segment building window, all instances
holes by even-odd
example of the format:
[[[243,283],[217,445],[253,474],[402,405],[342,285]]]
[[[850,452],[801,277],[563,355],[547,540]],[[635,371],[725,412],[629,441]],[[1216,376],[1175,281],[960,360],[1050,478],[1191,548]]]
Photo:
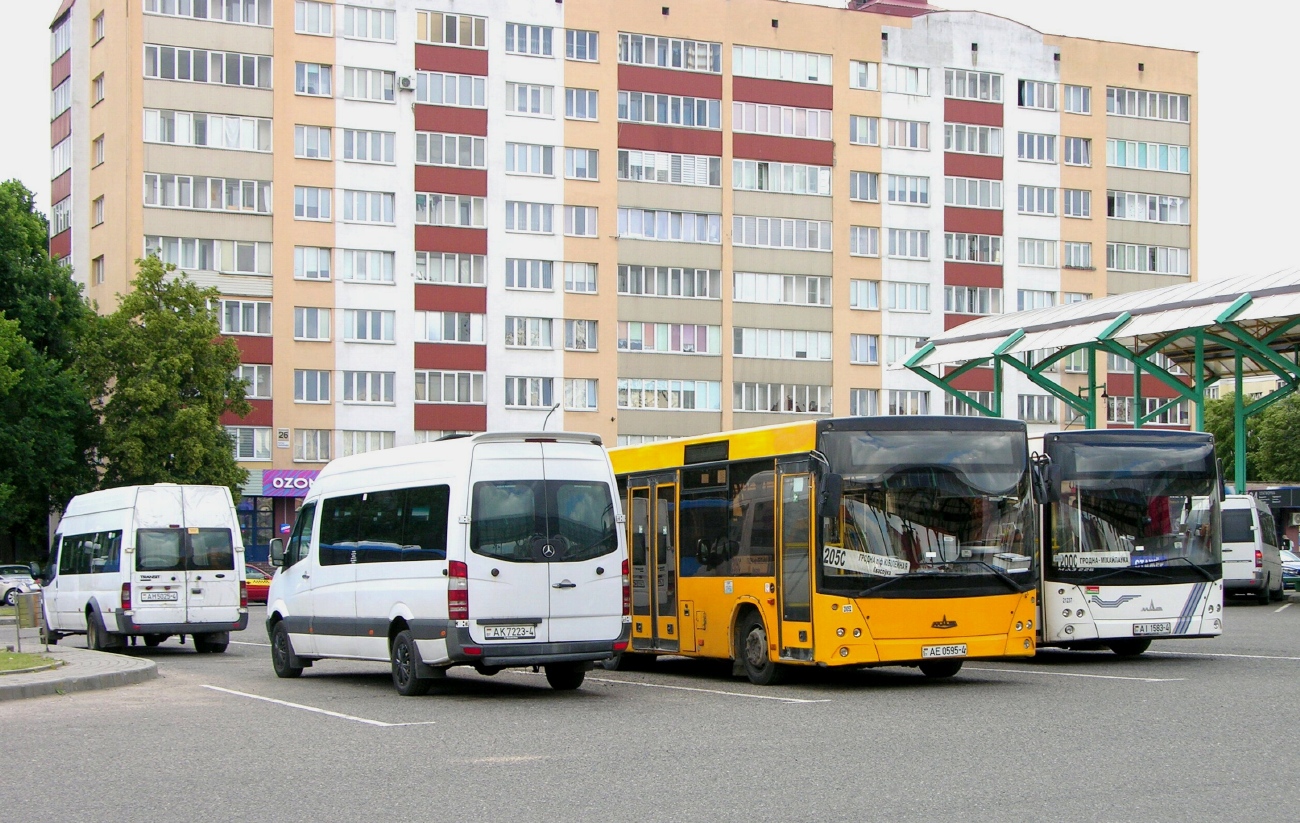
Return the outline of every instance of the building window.
[[[1018,189],[1018,211],[1022,214],[1028,214],[1054,216],[1056,212],[1056,189],[1051,187],[1032,186],[1020,185]]]
[[[145,253],[157,256],[161,261],[186,270],[216,271],[224,273],[270,275],[272,255],[270,243],[151,235],[145,237]]]
[[[72,221],[72,198],[70,196],[53,205],[49,229],[50,236],[53,237],[69,229]]]
[[[506,111],[510,113],[533,116],[548,117],[553,117],[553,87],[532,84],[508,83],[506,85]]]
[[[1055,292],[1039,290],[1023,290],[1017,290],[1017,311],[1025,311],[1050,307],[1055,305]]]
[[[145,45],[144,74],[146,78],[271,89],[272,61],[271,56],[212,51],[151,44]]]
[[[564,232],[566,236],[585,237],[596,237],[598,224],[597,207],[581,206],[569,206],[564,206],[565,225]]]
[[[419,224],[473,228],[485,228],[485,198],[466,195],[421,193],[417,191],[415,223]]]
[[[910,358],[920,349],[923,343],[923,338],[918,337],[887,335],[885,339],[887,365],[893,365],[906,362]]]
[[[62,140],[51,149],[51,179],[56,178],[69,170],[72,164],[72,137],[67,137]]]
[[[565,291],[572,293],[583,293],[594,294],[597,290],[597,263],[565,262]]]
[[[1064,242],[1064,268],[1089,269],[1093,268],[1091,258],[1091,243],[1083,242]],[[1074,302],[1069,300],[1065,302]]]
[[[744,383],[738,382],[733,384],[733,408],[737,411],[789,413],[811,413],[827,415],[832,412],[832,387],[820,385],[803,385],[772,383]]]
[[[449,14],[419,11],[417,17],[416,41],[421,42],[472,48],[486,48],[486,18],[459,14]]]
[[[343,95],[344,99],[380,102],[393,102],[395,91],[395,73],[381,70],[350,67],[345,67],[343,71],[344,81]]]
[[[389,431],[372,431],[343,430],[339,431],[341,443],[341,456],[347,456],[385,449],[393,448],[395,444],[395,432]]]
[[[1116,396],[1112,395],[1107,397],[1107,422],[1133,423],[1135,405],[1133,397]]]
[[[629,321],[619,321],[617,332],[617,346],[620,350],[665,353],[708,355],[721,354],[721,328],[717,326]]]
[[[331,217],[332,190],[324,188],[306,187],[299,186],[294,188],[295,204],[295,218],[303,220],[329,221]]]
[[[856,256],[879,257],[879,227],[850,226],[850,255]]]
[[[1068,113],[1087,115],[1091,114],[1091,88],[1086,86],[1070,85],[1066,84],[1064,88],[1064,110]]]
[[[94,139],[92,145],[92,163],[95,167],[105,162],[105,136],[101,135]]]
[[[1063,194],[1063,213],[1064,217],[1083,218],[1091,218],[1091,190],[1064,189]]]
[[[598,151],[594,149],[565,148],[565,175],[568,179],[591,180],[598,180]]]
[[[1062,294],[1062,304],[1071,304],[1085,302],[1093,298],[1090,293],[1074,293],[1066,292]]]
[[[51,93],[51,120],[56,119],[59,115],[68,110],[71,106],[71,91],[72,83],[70,77],[59,84]]]
[[[565,410],[584,411],[597,411],[597,379],[565,379],[563,385],[564,396],[563,401]]]
[[[1107,87],[1107,113],[1112,115],[1189,123],[1190,97],[1185,95]]]
[[[271,26],[272,0],[227,0],[224,4],[218,0],[209,0],[209,2],[182,0],[144,0],[144,9],[146,13],[198,18],[250,25]]]
[[[271,459],[271,438],[272,432],[270,427],[228,426],[224,429],[231,442],[233,453],[236,460],[259,461],[267,461]]]
[[[854,416],[875,416],[879,414],[879,389],[870,389],[856,388],[849,391],[849,415]]]
[[[578,61],[598,62],[598,32],[571,29],[566,31],[566,59]]]
[[[879,174],[875,172],[857,171],[850,171],[850,199],[855,201],[872,202],[879,202]]]
[[[1184,173],[1190,173],[1190,160],[1189,147],[1166,144],[1107,139],[1107,166]]]
[[[1057,423],[1057,401],[1052,395],[1022,394],[1018,396],[1018,419],[1028,422],[1041,423]]]
[[[596,351],[598,342],[597,331],[597,320],[565,320],[565,349],[573,351]]]
[[[720,186],[720,176],[721,158],[701,155],[678,154],[620,149],[618,153],[618,179],[646,182],[679,184],[697,186]]]
[[[809,194],[827,196],[831,195],[831,168],[822,166],[753,160],[734,159],[733,164],[733,187],[737,190],[766,191],[793,194]]]
[[[1056,111],[1056,87],[1055,83],[1027,80],[1018,80],[1018,105],[1023,108],[1027,108],[1051,111]]]
[[[1116,191],[1107,191],[1107,216],[1115,219],[1146,222],[1186,225],[1190,224],[1190,201],[1186,198],[1173,196]]]
[[[545,291],[551,291],[553,287],[553,262],[548,260],[507,258],[505,262],[505,288],[510,289]]]
[[[394,207],[395,195],[391,193],[366,191],[344,190],[341,193],[343,208],[343,221],[348,222],[390,224],[394,223]]]
[[[849,60],[850,76],[849,83],[851,88],[869,90],[879,90],[879,64],[874,62]]]
[[[618,213],[618,236],[633,239],[714,244],[720,244],[721,215],[631,208],[619,208]]]
[[[809,306],[831,306],[831,278],[823,276],[737,272],[733,276],[733,300],[737,302]]]
[[[348,309],[344,311],[344,322],[343,339],[348,342],[381,343],[393,343],[394,337],[395,311]]]
[[[71,46],[71,19],[70,15],[60,20],[58,24],[53,27],[51,34],[51,62],[58,60],[61,56],[69,51]]]
[[[617,279],[617,290],[619,294],[642,296],[708,299],[721,299],[721,271],[713,269],[644,266],[623,264],[618,266]]]
[[[832,336],[830,332],[763,328],[745,328],[737,326],[733,330],[733,352],[736,357],[789,360],[827,361],[832,360]]]
[[[553,379],[548,377],[525,377],[507,376],[505,380],[505,405],[509,407],[532,408],[549,408],[552,404],[552,389]]]
[[[294,398],[297,403],[329,404],[331,395],[331,372],[327,370],[303,370],[299,369],[294,371]]]
[[[831,112],[827,110],[764,104],[750,102],[734,101],[733,106],[733,132],[748,133],[826,140],[832,139],[831,126]]]
[[[416,103],[457,107],[486,108],[486,78],[480,76],[418,71],[416,75]]]
[[[618,117],[619,121],[711,129],[720,129],[721,100],[631,91],[618,91]]]
[[[332,96],[332,67],[328,65],[296,62],[295,89],[296,94],[327,97]]]
[[[390,42],[395,42],[395,12],[390,10],[374,9],[349,6],[343,6],[344,17],[343,36],[350,38]]]
[[[100,196],[92,201],[92,227],[100,225],[104,222],[104,197]]]
[[[1147,420],[1147,425],[1189,425],[1190,421],[1188,402],[1184,400],[1166,408],[1152,419]],[[1167,398],[1144,397],[1145,415],[1151,415],[1155,413],[1157,408],[1169,402]]]
[[[457,285],[484,286],[486,277],[486,256],[482,255],[417,251],[415,280],[422,282],[433,282]]]
[[[945,96],[952,98],[984,101],[998,103],[1002,103],[1002,89],[1003,79],[1002,75],[988,72],[954,69],[945,69]]]
[[[831,248],[831,223],[826,221],[733,215],[733,245],[766,248],[808,250],[829,252]]]
[[[620,33],[618,59],[620,63],[678,69],[718,74],[722,72],[721,44],[648,35]]]
[[[945,205],[969,208],[1002,209],[1002,181],[960,177],[945,177]]]
[[[341,262],[340,279],[347,282],[376,283],[394,283],[395,252],[368,250],[340,249]]]
[[[310,429],[295,429],[293,433],[293,459],[297,462],[328,462],[331,458],[331,448],[332,430]]]
[[[977,154],[989,156],[1003,156],[1003,129],[996,127],[946,123],[944,127],[945,131],[945,151],[960,153]]]
[[[929,312],[929,286],[925,284],[894,282],[886,282],[885,286],[886,296],[886,308],[893,311],[912,312]]]
[[[272,150],[271,134],[272,126],[270,119],[157,109],[144,109],[144,141],[149,142],[200,146],[224,149],[268,152]]]
[[[927,68],[888,64],[884,64],[881,70],[883,77],[883,91],[924,96],[929,96],[929,69]]]
[[[332,130],[328,127],[295,125],[295,156],[302,158],[327,160],[331,159],[331,142]]]
[[[886,147],[917,150],[929,150],[928,133],[928,123],[922,122],[885,119]]]
[[[1111,270],[1146,273],[1190,275],[1190,250],[1181,248],[1115,243],[1107,243],[1107,268]]]
[[[945,393],[945,414],[959,416],[978,417],[982,415],[974,405],[964,399]],[[971,400],[988,408],[993,406],[993,391],[967,391],[962,393]]]
[[[485,404],[485,372],[429,371],[415,371],[415,401],[423,403],[472,404]]]
[[[1018,156],[1021,160],[1056,163],[1056,135],[1018,132]]]
[[[966,286],[944,286],[944,312],[958,314],[981,315],[1000,314],[1003,310],[1002,304],[1003,293],[1001,288]]]
[[[505,52],[513,54],[548,57],[553,57],[553,29],[549,27],[514,23],[506,23],[505,28]]]
[[[551,318],[527,317],[516,317],[506,316],[505,321],[505,329],[504,346],[511,347],[545,349],[552,349],[552,322]]]
[[[928,187],[929,177],[923,177],[896,175],[886,175],[888,202],[895,204],[929,206],[929,201]]]
[[[945,259],[952,261],[997,264],[1002,264],[1002,238],[998,236],[958,233],[945,233]]]
[[[330,4],[308,0],[296,0],[295,7],[295,32],[302,34],[308,34],[326,36],[331,36],[333,32],[332,26],[333,22],[334,6]]]
[[[888,256],[892,258],[929,260],[928,241],[929,232],[924,230],[916,230],[894,229],[890,228],[887,233],[888,243]]]
[[[102,73],[94,78],[92,82],[92,105],[102,101],[105,97],[105,87],[104,74]]]
[[[553,160],[554,150],[552,146],[506,142],[506,173],[513,174],[554,177]]]
[[[1025,266],[1055,268],[1057,264],[1056,251],[1056,241],[1038,239],[1020,238],[1018,242],[1019,252],[1019,264]]]
[[[97,285],[105,283],[105,259],[102,254],[92,260],[92,282]]]
[[[329,280],[331,267],[331,249],[327,248],[307,247],[295,247],[294,252],[295,270],[294,275],[296,279],[319,280]]]
[[[850,364],[879,365],[879,336],[870,334],[850,334]]]
[[[395,374],[391,372],[342,371],[342,402],[349,403],[381,405],[394,404],[394,394]]]
[[[247,301],[223,299],[218,302],[221,320],[221,334],[226,335],[241,335],[270,336],[272,332],[271,327],[271,303],[267,301]]]
[[[553,234],[553,205],[549,204],[512,201],[505,201],[505,231],[546,234]]]
[[[657,379],[621,379],[617,380],[617,404],[619,408],[668,410],[699,410],[720,411],[720,383],[716,381],[692,381]]]
[[[343,129],[343,159],[347,161],[390,164],[395,163],[395,134],[391,132],[370,131]],[[417,132],[417,163],[421,162],[419,151],[421,134]],[[476,138],[480,143],[480,156],[482,138]]]
[[[889,390],[888,395],[888,405],[885,414],[894,416],[909,415],[924,415],[929,414],[929,392],[922,390]]]
[[[850,280],[850,308],[858,310],[879,310],[879,287],[877,281],[865,280]]]
[[[1075,137],[1064,137],[1064,163],[1068,165],[1091,166],[1091,140],[1087,138]]]
[[[880,119],[877,117],[850,115],[849,120],[849,143],[857,145],[866,145],[875,146],[879,145],[879,129]]]
[[[239,366],[234,376],[245,383],[245,397],[249,399],[271,399],[271,365],[250,365],[246,364]]]
[[[736,76],[828,85],[832,83],[832,59],[830,55],[770,49],[736,45],[733,49],[732,74]]]
[[[295,340],[314,341],[330,341],[330,318],[331,310],[327,308],[295,307],[294,312],[294,336]]]

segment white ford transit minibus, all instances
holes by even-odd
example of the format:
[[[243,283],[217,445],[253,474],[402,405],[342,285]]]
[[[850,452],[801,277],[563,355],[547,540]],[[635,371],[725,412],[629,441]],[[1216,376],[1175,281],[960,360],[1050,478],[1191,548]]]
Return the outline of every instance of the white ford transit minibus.
[[[629,619],[628,561],[614,477],[599,436],[573,433],[486,433],[338,458],[323,469],[303,503],[287,545],[272,540],[272,562],[279,566],[269,589],[267,625],[274,669],[279,677],[296,677],[317,658],[347,658],[390,662],[395,687],[403,695],[421,695],[452,665],[470,665],[487,675],[506,667],[542,666],[553,689],[577,689],[594,662],[610,658],[627,647]]]
[[[85,634],[91,650],[122,647],[126,636],[143,636],[147,646],[156,646],[171,635],[192,635],[196,651],[219,653],[226,651],[230,632],[245,629],[248,619],[242,537],[229,488],[222,486],[162,484],[105,489],[72,498],[57,529],[51,561],[43,575],[45,631],[51,643],[68,634]]]

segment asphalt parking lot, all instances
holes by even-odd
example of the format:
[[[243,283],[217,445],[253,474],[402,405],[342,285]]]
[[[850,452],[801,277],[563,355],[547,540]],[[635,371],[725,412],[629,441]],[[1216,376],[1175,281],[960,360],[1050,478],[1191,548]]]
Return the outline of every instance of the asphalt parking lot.
[[[1292,694],[1300,669],[1300,597],[1281,604],[1234,603],[1228,612],[1228,634],[1215,640],[1159,641],[1140,659],[1120,659],[1111,654],[1045,651],[1032,661],[974,661],[951,681],[929,681],[912,669],[890,668],[852,672],[811,671],[788,685],[763,688],[729,676],[729,667],[668,658],[646,672],[592,672],[579,692],[554,693],[539,673],[511,670],[490,678],[460,670],[425,698],[400,698],[381,663],[322,662],[295,681],[273,676],[260,607],[224,656],[197,655],[174,638],[155,650],[138,646],[127,652],[157,661],[160,679],[114,690],[0,703],[0,728],[7,729],[0,769],[0,793],[5,821],[470,820],[618,821],[883,820],[1279,820],[1292,817],[1300,795],[1293,777],[1300,749],[1292,732]]]

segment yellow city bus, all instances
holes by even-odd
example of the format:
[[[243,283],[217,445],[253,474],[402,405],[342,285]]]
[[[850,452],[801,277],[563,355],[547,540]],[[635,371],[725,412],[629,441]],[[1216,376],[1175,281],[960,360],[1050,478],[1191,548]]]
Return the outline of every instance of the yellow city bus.
[[[930,677],[951,677],[966,659],[1034,655],[1038,553],[1032,477],[1024,423],[990,418],[914,416],[823,419],[610,449],[626,516],[631,567],[632,627],[630,650],[610,666],[631,668],[662,655],[728,659],[756,685],[775,683],[793,666],[914,666]]]

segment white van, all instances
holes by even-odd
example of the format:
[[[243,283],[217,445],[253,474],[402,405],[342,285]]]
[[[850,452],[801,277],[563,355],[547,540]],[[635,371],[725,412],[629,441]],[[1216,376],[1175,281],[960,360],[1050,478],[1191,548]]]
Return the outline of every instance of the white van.
[[[361,454],[335,460],[322,470],[304,501],[287,545],[272,540],[272,562],[279,566],[269,589],[267,626],[276,674],[295,678],[316,659],[337,658],[389,661],[396,690],[403,695],[421,695],[451,666],[470,665],[487,675],[506,667],[543,666],[553,689],[577,689],[594,662],[607,659],[627,648],[630,620],[627,554],[614,478],[607,454],[596,435],[569,433],[487,433]]]
[[[1284,586],[1276,525],[1269,507],[1253,495],[1227,495],[1222,506],[1222,550],[1225,593],[1252,593],[1263,603],[1284,598]]]
[[[56,532],[50,564],[43,574],[45,631],[51,643],[69,634],[86,634],[89,649],[120,648],[127,636],[141,636],[151,648],[172,635],[192,635],[196,652],[224,653],[231,632],[245,629],[248,619],[242,537],[229,488],[222,486],[162,484],[104,489],[71,499]]]

